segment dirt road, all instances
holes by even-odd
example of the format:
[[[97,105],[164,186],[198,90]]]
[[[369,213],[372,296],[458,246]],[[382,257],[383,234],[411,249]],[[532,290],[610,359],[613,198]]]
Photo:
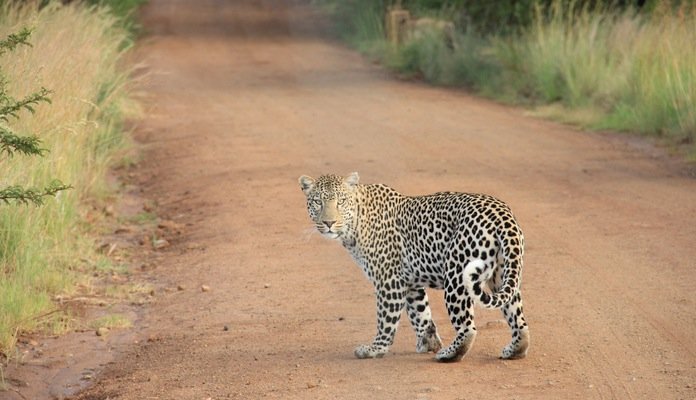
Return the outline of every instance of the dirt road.
[[[157,271],[159,288],[183,286],[185,290],[161,291],[142,322],[147,337],[105,369],[95,386],[80,395],[79,399],[560,399],[696,399],[696,180],[685,175],[681,166],[639,140],[583,132],[526,116],[523,110],[501,106],[460,92],[400,81],[326,36],[323,21],[304,5],[289,1],[150,0],[142,15],[147,34],[139,51],[152,73],[147,87],[149,112],[137,134],[146,149],[140,173],[145,197],[157,201],[159,216],[187,225],[184,235],[167,249]],[[404,320],[391,352],[381,360],[356,360],[352,348],[373,338],[375,305],[371,287],[340,245],[313,234],[297,179],[300,174],[345,173],[358,170],[364,182],[383,182],[408,195],[447,190],[491,193],[510,203],[524,229],[528,245],[523,288],[533,344],[526,360],[502,361],[496,358],[510,336],[498,312],[477,311],[479,334],[473,349],[460,364],[437,364],[431,355],[415,354],[415,336]],[[431,292],[434,313],[445,343],[454,337],[439,292]]]

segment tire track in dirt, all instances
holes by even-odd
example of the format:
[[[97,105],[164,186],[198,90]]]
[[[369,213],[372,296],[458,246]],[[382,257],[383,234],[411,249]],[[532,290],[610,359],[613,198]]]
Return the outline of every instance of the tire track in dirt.
[[[161,216],[189,226],[182,240],[166,250],[164,266],[159,269],[162,288],[184,284],[187,290],[162,293],[144,321],[147,338],[106,369],[95,386],[81,395],[81,399],[355,398],[418,399],[521,398],[535,399],[696,398],[696,300],[692,291],[696,282],[696,182],[681,172],[682,167],[634,139],[582,132],[525,116],[522,110],[497,105],[460,92],[399,81],[327,37],[324,20],[302,2],[150,0],[142,15],[148,36],[138,51],[153,73],[147,87],[149,111],[137,135],[147,151],[140,173],[145,195],[158,201]],[[381,360],[355,360],[351,350],[374,335],[374,300],[370,286],[340,246],[312,234],[296,179],[300,174],[343,173],[358,170],[365,182],[383,182],[408,195],[447,190],[490,193],[507,201],[517,213],[528,243],[524,284],[525,306],[533,337],[529,357],[520,361],[499,361],[497,355],[510,336],[498,322],[500,313],[477,310],[478,337],[474,348],[460,364],[442,365],[414,352],[415,341],[407,321],[403,321],[391,353]],[[430,293],[434,314],[445,342],[453,336],[439,291]],[[211,287],[209,293],[196,290],[202,283]]]

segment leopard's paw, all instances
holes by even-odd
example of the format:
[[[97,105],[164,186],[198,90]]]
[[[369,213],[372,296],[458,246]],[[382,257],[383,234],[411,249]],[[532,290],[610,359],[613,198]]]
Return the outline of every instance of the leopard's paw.
[[[356,347],[354,351],[355,356],[360,359],[373,358],[381,358],[387,353],[388,349],[383,347],[379,347],[374,345],[361,345]]]
[[[416,349],[417,353],[438,352],[442,347],[442,341],[436,330],[428,335],[417,339]]]
[[[529,333],[526,329],[520,331],[519,339],[514,340],[503,348],[500,358],[503,359],[520,359],[526,357],[529,346]]]
[[[444,348],[437,352],[435,359],[439,362],[444,362],[442,363],[451,362],[455,362],[461,360],[465,353],[461,347],[456,347],[451,345],[446,348]]]

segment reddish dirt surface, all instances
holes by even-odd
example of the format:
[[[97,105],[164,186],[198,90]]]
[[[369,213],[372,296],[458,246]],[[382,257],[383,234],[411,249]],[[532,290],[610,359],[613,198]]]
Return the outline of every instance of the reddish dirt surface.
[[[523,110],[498,105],[458,91],[399,81],[327,36],[322,18],[302,3],[282,1],[149,1],[142,14],[147,34],[138,51],[152,72],[146,88],[148,112],[136,135],[146,150],[138,173],[145,197],[157,202],[160,217],[186,226],[184,233],[163,251],[156,272],[158,294],[139,323],[141,340],[118,355],[78,399],[543,399],[696,399],[696,182],[681,165],[642,140],[581,131],[526,116]],[[407,320],[403,320],[391,352],[381,360],[354,359],[353,347],[369,341],[375,332],[375,304],[371,286],[340,245],[314,234],[296,178],[302,174],[360,172],[363,182],[382,182],[410,195],[446,190],[490,193],[510,203],[525,232],[527,247],[523,292],[533,342],[527,359],[503,362],[497,358],[510,336],[499,312],[477,310],[478,336],[472,351],[458,364],[437,364],[431,355],[415,354],[415,337]],[[432,308],[445,343],[454,336],[439,292],[432,291]]]

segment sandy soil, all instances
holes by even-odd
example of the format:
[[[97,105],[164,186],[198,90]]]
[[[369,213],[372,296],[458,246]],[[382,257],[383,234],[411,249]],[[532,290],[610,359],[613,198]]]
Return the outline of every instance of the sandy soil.
[[[157,300],[139,323],[141,340],[118,355],[78,399],[544,399],[696,399],[696,182],[681,165],[641,140],[583,132],[527,116],[523,110],[497,105],[458,91],[399,81],[325,35],[324,21],[302,3],[285,1],[151,0],[142,13],[147,35],[138,52],[152,72],[147,87],[149,112],[136,134],[147,150],[138,175],[145,197],[157,202],[159,216],[187,227],[183,235],[172,240],[157,268]],[[314,235],[296,179],[300,175],[359,171],[364,182],[383,182],[408,195],[448,190],[491,193],[511,204],[524,230],[528,245],[524,278],[525,308],[532,335],[532,347],[526,360],[502,361],[496,358],[510,336],[498,312],[477,310],[478,338],[471,352],[458,364],[437,364],[431,355],[415,354],[415,335],[404,320],[391,352],[381,360],[356,360],[352,348],[371,339],[376,327],[372,287],[339,244]],[[434,313],[445,342],[454,337],[439,292],[431,292]]]

